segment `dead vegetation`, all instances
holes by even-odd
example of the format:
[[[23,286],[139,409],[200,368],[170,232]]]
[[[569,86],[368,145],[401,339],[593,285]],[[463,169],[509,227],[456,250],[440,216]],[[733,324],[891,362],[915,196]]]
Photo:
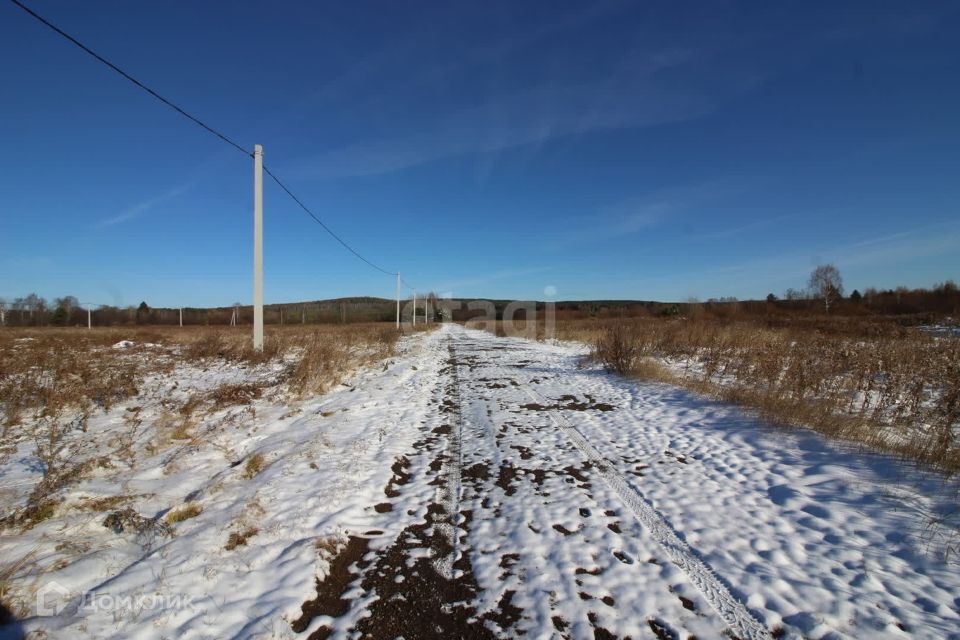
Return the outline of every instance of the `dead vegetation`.
[[[123,338],[116,332],[92,332],[88,337],[75,330],[26,331],[0,331],[0,403],[4,427],[19,424],[25,413],[56,419],[69,409],[88,413],[96,409],[108,409],[118,402],[135,395],[143,375],[151,365],[137,358],[130,358],[124,350],[109,348]]]
[[[230,406],[241,405],[247,405],[260,398],[262,394],[262,388],[258,385],[246,383],[247,384],[226,384],[219,387],[212,392],[210,397],[215,408],[219,409]]]
[[[266,462],[264,457],[261,453],[256,453],[248,458],[244,468],[243,478],[247,479],[251,479],[258,475],[266,466]]]
[[[270,328],[262,352],[254,351],[247,329],[199,328],[178,329],[162,327],[150,329],[11,329],[0,331],[0,414],[4,430],[21,423],[24,418],[48,418],[55,420],[69,414],[77,427],[83,429],[86,417],[96,410],[108,410],[113,406],[136,395],[145,375],[172,371],[178,364],[223,361],[253,365],[271,362],[283,362],[286,368],[282,380],[298,393],[316,392],[332,385],[351,370],[392,355],[399,333],[390,326],[354,324]],[[263,390],[252,384],[227,385],[214,391],[210,398],[217,408],[253,402]],[[181,407],[180,412],[187,416],[199,402]]]
[[[126,495],[118,495],[114,496],[107,496],[95,498],[85,498],[73,507],[85,510],[99,512],[104,512],[113,510],[134,500],[136,496]]]
[[[263,352],[253,350],[248,328],[201,328],[141,327],[101,329],[0,329],[0,465],[14,452],[29,446],[43,476],[20,505],[4,505],[0,525],[28,529],[56,514],[64,491],[98,468],[132,464],[136,439],[146,432],[149,452],[156,453],[170,446],[196,444],[208,431],[204,421],[215,413],[248,406],[268,392],[298,397],[324,392],[358,368],[391,356],[400,335],[390,324],[353,324],[269,327]],[[161,411],[145,421],[140,406],[128,406],[122,417],[129,427],[125,434],[97,447],[88,446],[89,420],[137,397],[149,376],[170,374],[180,366],[260,368],[255,382],[227,383],[208,391],[186,389],[165,395]],[[253,457],[244,471],[250,478],[265,466],[262,458]]]
[[[150,538],[160,536],[171,537],[175,534],[169,524],[158,519],[145,517],[132,508],[128,507],[121,510],[111,512],[102,522],[103,526],[117,534],[132,533]]]
[[[774,422],[806,425],[826,434],[893,453],[950,474],[960,469],[960,340],[934,337],[921,331],[888,324],[822,317],[818,322],[805,321],[787,326],[772,326],[756,321],[727,322],[687,319],[644,319],[580,322],[558,328],[560,336],[577,338],[592,345],[594,358],[616,373],[677,384],[755,409]]]
[[[250,538],[255,536],[260,532],[257,528],[252,526],[248,526],[239,531],[231,532],[224,547],[225,550],[230,551],[242,546],[246,546]]]
[[[26,617],[29,613],[29,607],[22,595],[14,587],[16,583],[32,572],[36,551],[14,561],[0,563],[0,626],[21,618]],[[9,616],[10,620],[3,620],[4,616]]]
[[[165,519],[170,524],[175,524],[199,516],[202,512],[202,506],[192,503],[168,512]]]

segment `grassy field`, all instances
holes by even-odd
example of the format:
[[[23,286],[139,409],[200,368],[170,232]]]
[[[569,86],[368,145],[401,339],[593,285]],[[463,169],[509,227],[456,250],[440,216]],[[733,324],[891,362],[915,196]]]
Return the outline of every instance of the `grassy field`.
[[[45,417],[55,417],[67,408],[107,408],[116,401],[136,394],[138,381],[146,374],[165,371],[179,362],[195,362],[210,358],[255,364],[284,359],[288,364],[284,380],[297,393],[317,391],[336,381],[339,374],[390,353],[400,334],[387,324],[351,324],[271,327],[267,330],[264,351],[256,352],[252,348],[249,328],[164,327],[87,329],[13,329],[0,332],[0,404],[3,424],[8,427],[19,423],[23,414],[33,412]]]

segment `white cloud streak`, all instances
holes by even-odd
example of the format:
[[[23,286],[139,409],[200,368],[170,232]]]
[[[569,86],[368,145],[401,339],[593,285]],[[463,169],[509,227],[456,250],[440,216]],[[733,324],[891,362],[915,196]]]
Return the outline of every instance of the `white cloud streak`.
[[[156,196],[138,203],[125,209],[118,214],[114,216],[102,219],[95,224],[95,228],[104,228],[114,226],[136,218],[142,215],[155,207],[176,197],[184,193],[192,187],[194,183],[186,183],[175,187]]]
[[[293,164],[286,173],[301,179],[328,179],[385,174],[449,157],[466,154],[487,153],[525,145],[540,145],[549,140],[592,132],[653,126],[695,118],[715,110],[722,98],[717,92],[697,90],[696,83],[665,82],[659,72],[685,64],[694,56],[689,52],[672,50],[643,56],[625,63],[610,76],[573,83],[548,83],[486,96],[481,104],[452,112],[410,132],[354,143],[307,158]],[[728,85],[730,91],[740,90]]]

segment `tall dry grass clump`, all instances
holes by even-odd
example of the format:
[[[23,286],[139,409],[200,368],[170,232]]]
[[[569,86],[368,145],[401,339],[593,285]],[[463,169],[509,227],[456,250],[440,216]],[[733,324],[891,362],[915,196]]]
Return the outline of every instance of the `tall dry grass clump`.
[[[628,375],[634,373],[640,360],[644,356],[642,344],[640,338],[641,334],[628,325],[620,323],[606,328],[594,341],[594,356],[610,370],[622,375]]]
[[[400,334],[391,327],[380,325],[358,325],[327,327],[293,333],[287,337],[287,346],[297,355],[288,370],[287,383],[294,394],[322,393],[341,381],[347,375],[358,368],[376,362],[393,355]]]

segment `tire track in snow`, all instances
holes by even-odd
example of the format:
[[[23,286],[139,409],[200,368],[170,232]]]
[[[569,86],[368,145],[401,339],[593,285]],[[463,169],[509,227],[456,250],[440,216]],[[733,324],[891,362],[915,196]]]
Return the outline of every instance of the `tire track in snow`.
[[[454,348],[451,339],[448,343],[449,363],[452,378],[449,389],[451,414],[453,419],[448,440],[448,458],[444,464],[446,481],[440,490],[440,501],[447,515],[447,522],[438,522],[434,525],[443,535],[452,550],[449,555],[434,559],[433,564],[438,573],[448,581],[457,577],[454,565],[460,557],[459,540],[459,527],[461,523],[460,504],[462,492],[462,440],[463,422],[458,365]]]
[[[681,568],[712,607],[730,627],[734,635],[742,640],[772,640],[771,634],[729,590],[723,581],[677,533],[667,521],[653,506],[638,489],[630,485],[624,476],[571,424],[557,410],[545,408],[544,411],[555,425],[562,430],[577,448],[596,468],[605,482],[641,524],[645,526],[673,563]],[[537,394],[526,385],[520,385],[527,396],[536,403],[549,406],[549,400]],[[505,378],[511,378],[510,374],[494,362],[488,360],[486,364],[498,369]]]

